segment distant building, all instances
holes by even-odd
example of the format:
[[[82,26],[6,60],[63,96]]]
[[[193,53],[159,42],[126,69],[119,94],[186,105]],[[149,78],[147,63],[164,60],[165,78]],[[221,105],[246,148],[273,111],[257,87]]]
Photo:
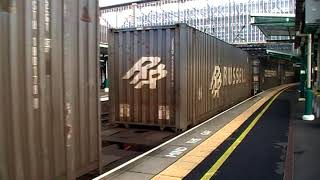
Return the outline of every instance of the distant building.
[[[130,3],[101,8],[101,18],[103,20],[105,26],[102,31],[102,34],[108,28],[122,28],[139,27],[163,25],[170,25],[178,23],[186,23],[202,31],[204,31],[217,37],[220,39],[232,44],[253,43],[264,43],[266,38],[258,28],[250,25],[250,14],[255,13],[266,13],[289,14],[295,14],[295,0],[163,0],[159,1],[153,0],[148,0],[143,2],[139,1],[135,3]],[[281,37],[282,40],[288,37]]]

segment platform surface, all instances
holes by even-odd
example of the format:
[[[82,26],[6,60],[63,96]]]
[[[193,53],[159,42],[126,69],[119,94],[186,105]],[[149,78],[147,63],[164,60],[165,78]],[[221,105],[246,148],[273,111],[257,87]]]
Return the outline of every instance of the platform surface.
[[[272,101],[270,101],[246,121],[237,131],[232,134],[230,138],[221,145],[218,150],[213,151],[209,156],[187,175],[184,179],[206,179],[229,180],[233,179],[248,180],[282,180],[284,177],[286,166],[286,162],[288,142],[289,125],[292,114],[291,114],[297,98],[291,98],[295,95],[296,91],[290,89],[283,92]],[[211,168],[217,164],[218,160],[222,157],[226,155],[227,149],[233,145],[243,134],[246,130],[255,120],[257,120],[255,125],[252,128],[231,153],[219,167],[214,172]]]
[[[217,161],[248,127],[255,118],[272,99],[275,95],[286,87],[282,86],[267,91],[247,100],[236,106],[220,114],[163,144],[117,168],[99,176],[95,179],[119,179],[124,180],[128,179],[132,180],[155,179],[199,179],[203,177]],[[250,131],[247,135],[226,160],[222,164],[216,172],[209,178],[218,179],[282,179],[285,173],[287,152],[289,125],[292,119],[294,110],[293,109],[297,104],[292,97],[296,90],[289,90],[280,94],[265,111]]]
[[[293,136],[292,141],[293,151],[291,152],[293,157],[293,165],[292,170],[294,180],[315,180],[320,179],[320,169],[319,171],[320,163],[320,120],[319,118],[312,121],[303,121],[301,117],[302,117],[304,108],[304,102],[297,102],[294,107],[295,108],[293,111],[291,127],[293,131]]]

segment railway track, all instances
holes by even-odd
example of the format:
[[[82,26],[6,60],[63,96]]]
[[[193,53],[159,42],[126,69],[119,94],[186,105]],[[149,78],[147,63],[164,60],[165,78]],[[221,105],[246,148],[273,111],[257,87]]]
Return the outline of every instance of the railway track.
[[[171,138],[177,135],[179,133],[172,131],[168,130],[164,131],[160,131],[160,129],[156,127],[150,127],[132,126],[132,125],[128,128],[123,125],[115,125],[110,123],[110,118],[109,105],[108,101],[104,101],[101,105],[101,122],[102,120],[101,128],[102,150],[102,161],[104,170],[109,170],[147,151]]]

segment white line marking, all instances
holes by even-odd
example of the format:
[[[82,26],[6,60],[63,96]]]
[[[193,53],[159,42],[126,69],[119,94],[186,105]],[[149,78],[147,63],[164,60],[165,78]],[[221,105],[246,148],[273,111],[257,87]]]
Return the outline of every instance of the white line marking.
[[[94,180],[99,180],[113,173],[130,164],[153,152],[162,147],[185,135],[203,125],[211,121],[221,115],[233,109],[250,100],[268,91],[263,91],[245,100],[226,110],[216,115],[204,122],[190,129],[171,139],[167,141],[148,151],[132,159],[121,165],[116,167],[93,179]],[[274,88],[270,89],[271,90]]]

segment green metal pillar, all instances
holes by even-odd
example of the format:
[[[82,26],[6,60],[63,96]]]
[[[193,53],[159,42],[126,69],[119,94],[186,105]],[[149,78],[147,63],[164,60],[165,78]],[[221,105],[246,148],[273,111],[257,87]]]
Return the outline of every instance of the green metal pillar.
[[[317,92],[320,92],[320,37],[319,35],[314,39],[317,39],[317,43],[314,43],[317,45],[315,46],[316,52],[316,57],[315,55],[316,61],[315,59],[317,66],[317,84],[316,82],[317,86]]]
[[[316,61],[317,67],[317,80],[316,95],[314,101],[314,113],[316,118],[319,118],[320,116],[320,37],[319,35],[315,37],[315,49],[316,53],[315,54],[314,52]]]
[[[306,62],[305,58],[302,58],[301,62],[300,71],[300,81],[299,88],[300,94],[299,101],[305,101],[305,89],[306,75],[305,60]]]
[[[308,44],[307,61],[307,86],[305,94],[306,101],[305,102],[305,111],[303,116],[303,120],[307,120],[310,121],[314,120],[313,109],[312,107],[313,103],[313,94],[311,82],[312,60],[312,37],[310,33],[307,37],[308,37]]]
[[[306,63],[307,61],[305,49],[304,47],[302,50],[301,48],[301,54],[302,54],[300,62],[301,62],[300,69],[300,82],[299,86],[300,96],[298,100],[301,101],[305,101],[305,96],[306,80]]]

